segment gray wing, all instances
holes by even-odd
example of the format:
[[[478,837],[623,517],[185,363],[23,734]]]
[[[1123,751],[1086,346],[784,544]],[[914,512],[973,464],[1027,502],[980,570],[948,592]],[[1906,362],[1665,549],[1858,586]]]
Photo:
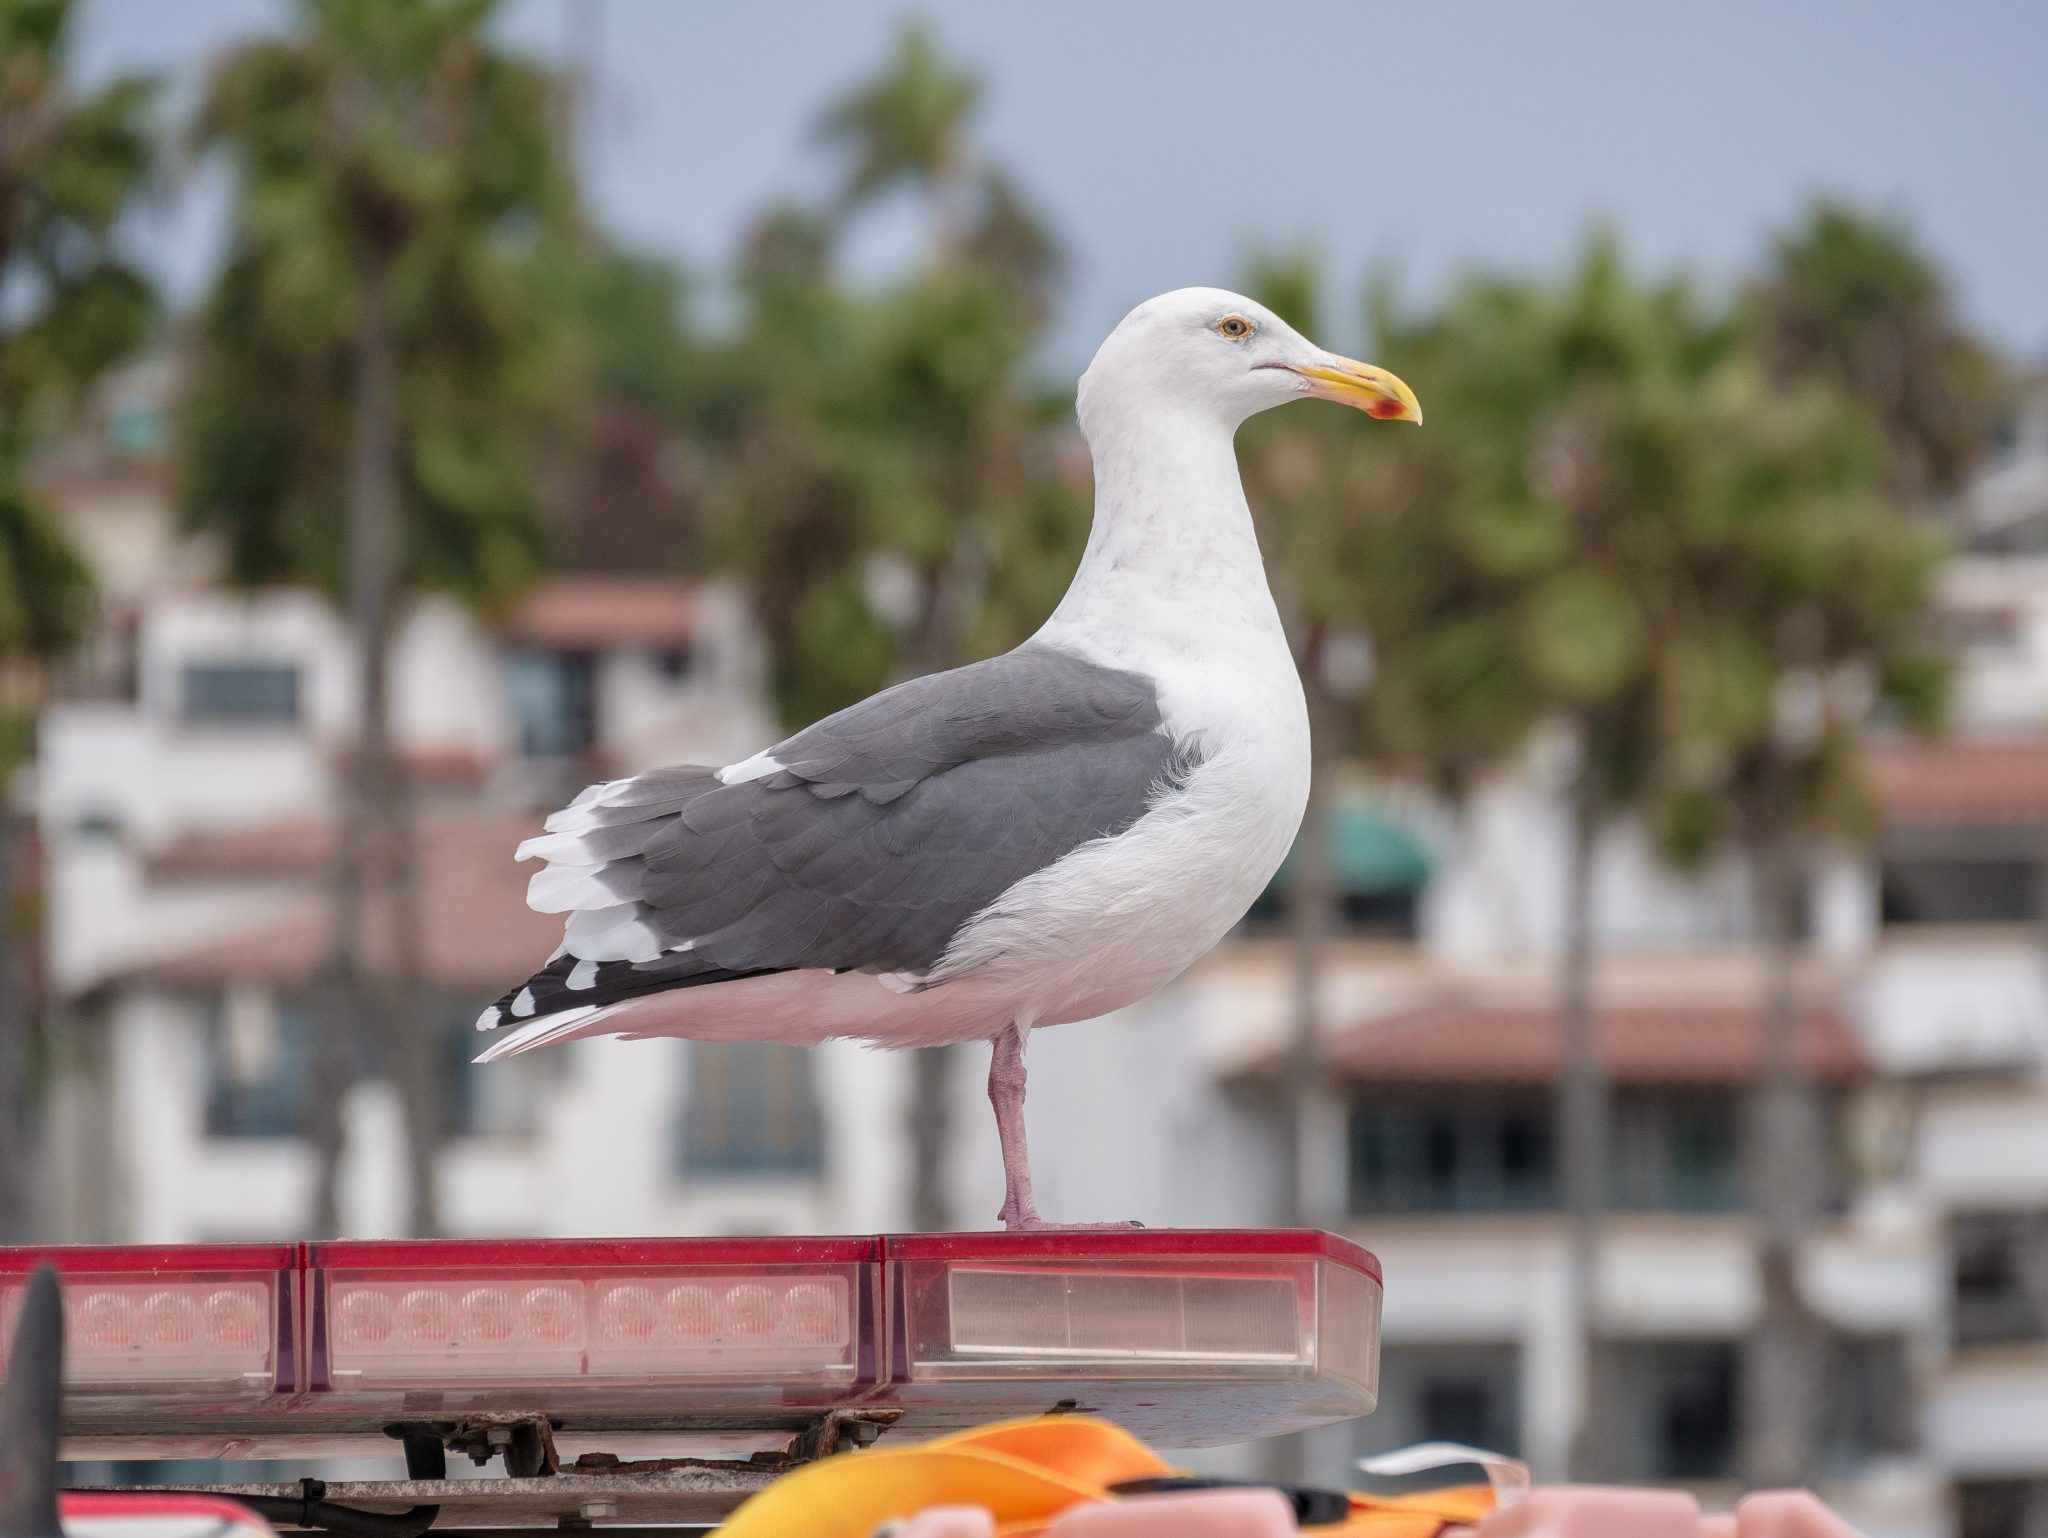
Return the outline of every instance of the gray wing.
[[[808,967],[920,976],[937,963],[960,928],[1012,885],[1088,841],[1125,831],[1194,761],[1165,731],[1151,680],[1038,643],[1000,657],[901,684],[813,725],[771,750],[760,777],[726,784],[710,769],[676,767],[590,788],[519,852],[550,861],[529,887],[532,907],[569,914],[563,951],[478,1023],[485,1028],[657,990]]]

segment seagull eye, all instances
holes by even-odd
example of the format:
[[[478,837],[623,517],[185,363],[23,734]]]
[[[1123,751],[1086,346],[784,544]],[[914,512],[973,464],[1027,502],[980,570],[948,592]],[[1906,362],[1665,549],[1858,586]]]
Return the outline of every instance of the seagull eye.
[[[1217,324],[1216,329],[1219,334],[1227,339],[1238,340],[1251,336],[1255,328],[1248,320],[1241,316],[1232,314],[1226,317]]]

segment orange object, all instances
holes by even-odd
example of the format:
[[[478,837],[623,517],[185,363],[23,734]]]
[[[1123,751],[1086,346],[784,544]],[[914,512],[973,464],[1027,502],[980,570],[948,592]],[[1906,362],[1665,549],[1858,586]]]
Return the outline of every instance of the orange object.
[[[942,1508],[979,1508],[990,1515],[997,1538],[1139,1538],[1151,1532],[1197,1533],[1198,1499],[1257,1521],[1254,1512],[1292,1516],[1278,1492],[1257,1489],[1120,1496],[1113,1486],[1171,1476],[1175,1471],[1142,1443],[1109,1422],[1076,1415],[1002,1422],[920,1445],[845,1454],[797,1469],[749,1500],[725,1523],[721,1538],[868,1538],[885,1523],[902,1520],[921,1536],[976,1532],[969,1517]],[[1496,1507],[1490,1486],[1441,1489],[1424,1495],[1384,1499],[1353,1494],[1347,1520],[1303,1531],[1338,1538],[1437,1538],[1449,1528],[1472,1525]],[[1154,1520],[1163,1513],[1179,1526],[1162,1527]]]

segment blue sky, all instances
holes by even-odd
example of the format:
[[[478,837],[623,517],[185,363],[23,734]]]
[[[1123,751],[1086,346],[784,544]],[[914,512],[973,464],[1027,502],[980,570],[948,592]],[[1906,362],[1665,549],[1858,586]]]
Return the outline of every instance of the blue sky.
[[[1171,286],[1230,281],[1253,244],[1315,244],[1347,286],[1370,260],[1390,260],[1424,293],[1462,264],[1556,264],[1595,219],[1613,220],[1642,259],[1721,281],[1740,271],[1808,195],[1827,190],[1890,206],[1909,217],[1951,272],[1968,315],[2001,345],[2034,362],[2048,358],[2048,5],[2018,0],[1932,5],[1876,0],[1552,0],[1544,4],[1274,0],[1071,0],[908,6],[883,0],[510,0],[505,28],[522,43],[560,57],[575,37],[594,49],[601,95],[586,142],[589,189],[602,218],[624,238],[709,269],[729,254],[749,215],[771,197],[817,190],[826,172],[807,130],[820,101],[883,58],[898,19],[914,9],[986,82],[981,142],[1019,177],[1070,250],[1073,283],[1048,362],[1069,368],[1132,302]],[[275,0],[85,0],[79,62],[92,74],[133,67],[166,70],[188,96],[212,51],[280,14]],[[220,209],[219,189],[200,177],[148,229],[149,250],[179,292],[192,293],[208,266]],[[905,248],[907,224],[881,214],[854,256],[879,271]]]

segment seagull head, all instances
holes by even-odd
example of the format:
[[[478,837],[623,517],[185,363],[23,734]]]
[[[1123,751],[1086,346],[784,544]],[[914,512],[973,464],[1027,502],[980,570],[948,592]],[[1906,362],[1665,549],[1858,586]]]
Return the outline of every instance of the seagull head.
[[[1191,410],[1231,430],[1256,413],[1305,397],[1338,401],[1380,419],[1421,423],[1422,413],[1414,392],[1392,372],[1321,349],[1258,302],[1226,290],[1196,287],[1177,290],[1148,300],[1131,311],[1104,342],[1081,380],[1078,399],[1083,426],[1094,437],[1095,426],[1154,405]]]

